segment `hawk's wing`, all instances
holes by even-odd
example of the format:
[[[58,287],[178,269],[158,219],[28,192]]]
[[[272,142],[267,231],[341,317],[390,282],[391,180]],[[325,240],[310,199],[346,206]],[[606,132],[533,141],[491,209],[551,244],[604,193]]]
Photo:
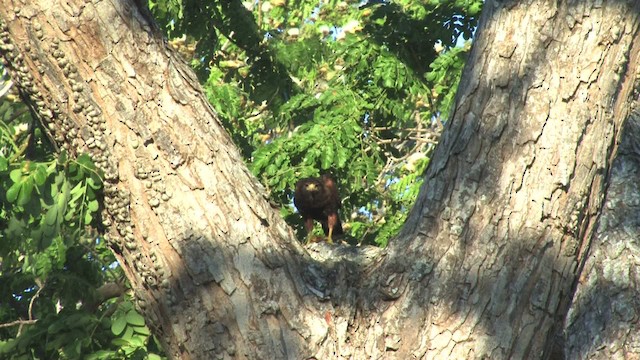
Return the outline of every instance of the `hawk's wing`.
[[[338,193],[336,181],[331,175],[326,174],[321,176],[321,179],[324,186],[329,197],[330,207],[334,209],[338,209],[341,208],[341,202]]]

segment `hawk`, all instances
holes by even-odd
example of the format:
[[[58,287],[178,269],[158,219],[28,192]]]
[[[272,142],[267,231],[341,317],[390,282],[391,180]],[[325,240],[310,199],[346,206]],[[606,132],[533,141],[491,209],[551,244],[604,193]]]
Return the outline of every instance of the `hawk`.
[[[307,244],[310,238],[314,220],[319,221],[321,225],[329,243],[333,243],[332,239],[332,235],[339,235],[343,234],[342,225],[338,215],[338,210],[341,206],[335,179],[331,176],[325,174],[318,178],[303,178],[296,182],[294,197],[294,203],[299,212],[302,216],[307,234]]]

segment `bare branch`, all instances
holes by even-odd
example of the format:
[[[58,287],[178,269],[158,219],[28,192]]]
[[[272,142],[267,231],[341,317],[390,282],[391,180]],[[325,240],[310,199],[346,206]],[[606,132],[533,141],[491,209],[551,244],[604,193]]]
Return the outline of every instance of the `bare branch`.
[[[35,320],[16,320],[11,322],[0,324],[0,328],[6,328],[14,326],[19,326],[35,324],[38,320],[37,319]]]

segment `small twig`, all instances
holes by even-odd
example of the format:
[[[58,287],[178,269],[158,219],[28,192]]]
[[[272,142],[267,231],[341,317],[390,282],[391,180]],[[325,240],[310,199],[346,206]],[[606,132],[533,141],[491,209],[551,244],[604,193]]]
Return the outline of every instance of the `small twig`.
[[[38,279],[36,279],[36,284],[38,287],[38,289],[36,293],[32,298],[30,301],[28,310],[28,314],[29,320],[33,320],[33,315],[32,313],[33,305],[35,301],[39,296],[40,292],[42,291],[44,287]]]
[[[0,328],[5,328],[14,326],[18,326],[35,324],[38,320],[16,320],[8,323],[0,324]]]

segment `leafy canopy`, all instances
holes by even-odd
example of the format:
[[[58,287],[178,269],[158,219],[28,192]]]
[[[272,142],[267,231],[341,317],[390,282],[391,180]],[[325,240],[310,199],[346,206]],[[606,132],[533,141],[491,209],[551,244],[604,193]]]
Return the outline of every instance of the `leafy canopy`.
[[[253,171],[281,206],[283,215],[303,236],[301,223],[292,206],[292,190],[297,179],[331,171],[338,179],[343,203],[342,216],[350,235],[347,240],[353,243],[375,243],[383,246],[398,231],[415,200],[421,183],[421,177],[451,106],[468,47],[466,40],[472,37],[482,1],[443,0],[421,1],[410,0],[361,2],[357,1],[214,1],[204,5],[200,2],[171,0],[150,3],[152,11],[176,47],[196,68],[212,103]]]

